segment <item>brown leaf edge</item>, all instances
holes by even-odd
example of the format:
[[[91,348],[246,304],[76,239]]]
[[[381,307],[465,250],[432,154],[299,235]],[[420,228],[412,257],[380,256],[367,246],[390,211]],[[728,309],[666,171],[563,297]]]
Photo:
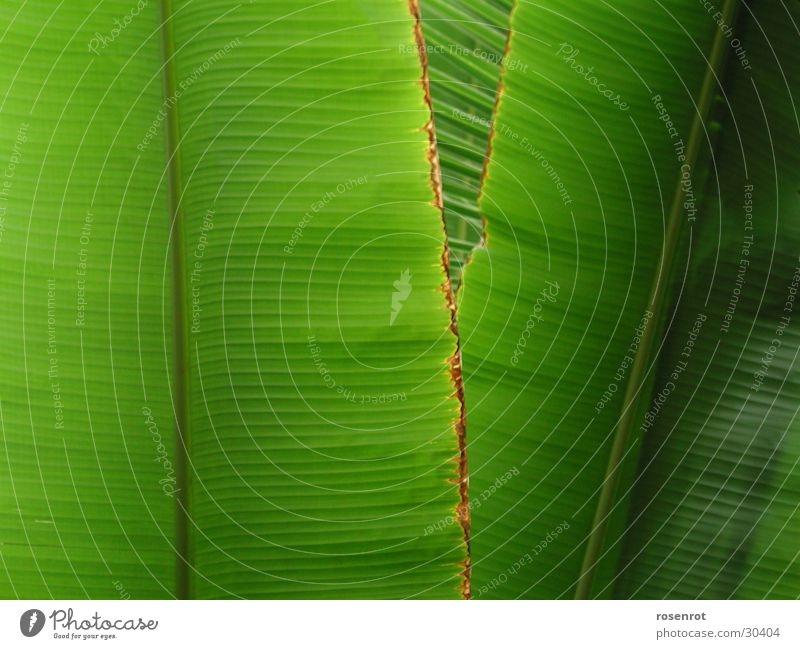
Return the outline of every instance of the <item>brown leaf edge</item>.
[[[466,549],[466,558],[460,562],[462,580],[458,590],[464,599],[471,599],[470,517],[468,491],[468,475],[466,445],[466,416],[461,365],[461,353],[457,322],[456,304],[450,280],[449,265],[449,247],[447,241],[444,217],[441,178],[428,74],[428,65],[418,0],[407,0],[409,11],[414,21],[413,32],[422,70],[420,81],[423,89],[424,99],[429,111],[429,119],[422,128],[427,133],[429,142],[427,153],[427,158],[431,169],[430,180],[434,196],[433,203],[439,210],[443,232],[443,248],[441,256],[441,263],[445,278],[440,288],[445,298],[450,315],[450,330],[455,338],[455,350],[447,360],[450,370],[450,376],[454,386],[453,396],[459,401],[459,413],[452,424],[458,441],[457,473],[453,481],[459,485],[459,502],[455,509],[456,517],[462,527]]]

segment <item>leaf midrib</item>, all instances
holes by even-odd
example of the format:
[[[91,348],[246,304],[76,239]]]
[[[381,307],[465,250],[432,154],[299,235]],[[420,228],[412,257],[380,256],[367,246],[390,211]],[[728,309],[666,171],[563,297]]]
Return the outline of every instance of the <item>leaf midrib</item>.
[[[181,174],[179,148],[179,133],[177,115],[177,90],[174,59],[175,51],[171,0],[160,0],[162,80],[165,113],[165,140],[168,187],[168,208],[170,224],[170,260],[172,268],[171,298],[173,317],[173,370],[172,399],[175,435],[175,467],[176,489],[175,546],[176,558],[175,581],[175,596],[180,599],[189,599],[188,484],[187,473],[188,461],[187,456],[189,432],[188,393],[188,316],[186,305],[184,246],[185,237],[184,218],[180,200],[181,192]]]

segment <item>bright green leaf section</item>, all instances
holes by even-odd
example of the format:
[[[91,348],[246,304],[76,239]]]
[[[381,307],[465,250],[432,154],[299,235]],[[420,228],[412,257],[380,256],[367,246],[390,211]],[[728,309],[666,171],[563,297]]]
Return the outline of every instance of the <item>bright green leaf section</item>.
[[[703,131],[700,158],[688,168],[681,165],[703,60],[687,63],[694,55],[709,54],[714,16],[686,2],[662,15],[657,7],[621,6],[588,16],[572,9],[570,27],[522,2],[515,16],[510,54],[537,61],[538,83],[508,71],[496,121],[493,155],[481,205],[488,218],[488,245],[467,269],[460,315],[466,383],[472,501],[473,594],[488,597],[570,597],[574,592],[607,466],[609,434],[615,430],[629,382],[640,392],[630,443],[626,448],[621,489],[608,512],[609,532],[599,556],[591,596],[653,598],[797,597],[800,590],[796,536],[798,525],[797,363],[796,294],[800,279],[798,143],[797,4],[742,6],[734,32],[721,31],[728,66],[715,82],[721,96]],[[682,237],[660,277],[669,287],[662,302],[648,306],[663,333],[644,373],[632,373],[647,295],[657,271],[662,222],[678,177],[683,179],[681,199]],[[569,147],[586,167],[586,177],[578,182],[568,220],[560,216],[555,194],[561,181],[571,197],[575,162],[563,149]],[[550,31],[558,38],[555,60],[579,75],[580,88],[552,72],[544,43],[527,50],[528,35],[545,42]],[[631,69],[627,80],[605,74],[603,48],[581,30],[588,25]],[[613,118],[620,105],[598,108],[590,97],[603,87],[624,97],[631,123],[624,129]],[[525,162],[511,143],[524,144],[533,123],[536,166]],[[595,190],[601,197],[602,228],[582,204]],[[569,98],[556,110],[557,93],[538,88],[553,79]],[[639,26],[648,36],[637,57],[629,48],[639,37],[628,29]],[[547,146],[554,130],[569,134],[561,149]],[[615,154],[601,164],[604,138]],[[581,109],[597,120],[582,129]],[[661,55],[675,66],[656,73]],[[521,337],[496,335],[514,325]],[[679,47],[683,30],[695,39]],[[661,196],[663,207],[642,199]],[[603,132],[600,141],[592,140],[593,127]]]
[[[118,1],[4,2],[0,27],[2,55],[0,113],[0,300],[4,306],[0,323],[0,591],[2,597],[43,598],[160,598],[174,593],[174,505],[173,440],[168,377],[171,356],[165,186],[162,181],[164,151],[160,138],[143,151],[137,150],[161,106],[158,4]],[[126,22],[120,31],[114,20]]]
[[[664,239],[664,226],[682,163],[675,142],[653,99],[658,95],[680,137],[687,138],[716,25],[695,0],[671,2],[668,11],[658,2],[575,3],[555,0],[544,5],[520,2],[513,14],[509,58],[520,63],[505,70],[492,141],[492,155],[481,197],[481,211],[486,217],[486,247],[478,248],[465,272],[459,308],[465,382],[472,519],[472,591],[476,597],[573,597],[619,417],[634,353],[652,308],[648,301]]]
[[[421,5],[422,19],[441,173],[450,258],[450,273],[456,285],[469,254],[480,241],[483,227],[478,208],[480,177],[483,169],[509,19],[512,0],[460,0],[422,0]]]
[[[0,474],[0,595],[8,597],[167,597],[175,594],[175,528],[189,527],[191,597],[458,597],[466,551],[463,532],[452,516],[459,501],[455,420],[459,412],[449,365],[456,348],[443,287],[444,230],[440,210],[435,207],[421,67],[409,5],[398,0],[378,6],[370,2],[170,3],[173,57],[164,66],[160,45],[160,7],[154,2],[9,6],[3,17],[4,86],[0,138],[4,183],[0,200],[4,317],[0,405],[3,459]],[[170,384],[173,345],[169,197],[181,206],[185,301],[179,304],[190,354],[176,368],[188,378],[189,514],[176,519],[172,492],[175,461]],[[169,189],[165,134],[179,137],[172,162],[179,181]]]
[[[800,56],[797,50],[800,4],[757,3],[740,11],[736,34],[741,41],[742,61],[732,52],[724,84],[724,97],[730,108],[723,111],[715,168],[705,191],[707,199],[683,243],[691,256],[660,360],[654,395],[650,403],[640,474],[633,488],[634,500],[625,537],[625,553],[618,569],[616,596],[644,598],[800,597],[800,566],[798,558],[800,431],[796,417],[800,394],[797,357],[799,344],[797,291],[800,284],[800,136],[797,108],[800,97]]]
[[[453,425],[459,409],[448,365],[456,347],[442,286],[443,223],[434,202],[425,125],[431,118],[421,84],[422,70],[408,3],[400,0],[385,3],[357,2],[175,3],[176,82],[193,80],[179,101],[182,204],[186,219],[187,302],[190,324],[190,421],[192,594],[198,597],[458,597],[466,551],[461,526],[451,519],[459,498],[456,485],[458,445]]]

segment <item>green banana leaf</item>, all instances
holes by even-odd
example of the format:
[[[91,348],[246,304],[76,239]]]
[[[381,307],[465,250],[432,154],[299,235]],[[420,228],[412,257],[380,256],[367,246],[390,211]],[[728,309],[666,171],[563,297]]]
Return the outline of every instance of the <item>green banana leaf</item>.
[[[2,282],[2,468],[0,472],[0,595],[7,597],[460,597],[467,549],[459,522],[425,532],[455,517],[461,499],[457,426],[461,410],[451,372],[456,346],[446,288],[442,214],[432,184],[430,122],[413,14],[404,0],[389,2],[141,2],[6,3],[2,17],[4,61],[0,143],[7,180],[3,197]]]
[[[459,310],[467,418],[471,516],[472,594],[484,598],[797,596],[800,591],[791,532],[797,528],[796,334],[779,330],[782,312],[797,285],[798,241],[797,151],[800,138],[795,108],[798,4],[745,5],[737,15],[735,2],[720,3],[718,14],[688,0],[664,6],[656,2],[518,4],[513,12],[509,55],[531,69],[505,68],[491,139],[492,155],[481,192],[486,245],[477,249],[463,274]],[[751,184],[754,239],[745,283],[736,285],[745,231],[745,187]],[[761,385],[751,387],[775,336],[782,342]],[[727,317],[732,295],[739,299],[734,317]]]
[[[0,479],[0,596],[28,598],[117,598],[118,587],[139,598],[168,597],[175,593],[175,518],[176,462],[170,398],[171,348],[167,189],[162,179],[165,155],[160,140],[140,151],[136,149],[161,109],[159,26],[157,4],[151,2],[120,31],[113,23],[137,6],[125,2],[64,4],[7,2],[2,13],[3,52],[0,145],[3,170],[3,232],[0,244],[2,371],[0,375],[0,429],[2,436]]]
[[[3,94],[0,100],[0,340],[0,598],[794,598],[800,596],[797,538],[800,525],[796,295],[800,280],[799,3],[787,3],[523,0],[325,0],[260,2],[161,0],[52,3],[9,0],[0,19]]]
[[[690,345],[690,360],[669,396],[670,407],[662,407],[645,434],[639,476],[631,488],[634,501],[624,538],[625,553],[617,570],[617,597],[678,598],[796,598],[800,593],[800,573],[796,568],[799,488],[796,475],[800,454],[796,416],[800,395],[795,297],[800,280],[800,157],[796,95],[800,82],[800,56],[797,52],[797,34],[785,28],[787,21],[800,21],[800,7],[796,2],[785,7],[761,5],[741,8],[737,33],[752,70],[734,59],[729,62],[723,87],[725,103],[712,176],[708,179],[703,210],[683,242],[689,257],[662,352],[651,413],[662,391],[670,389],[670,368],[680,367]],[[696,321],[702,327],[693,337]]]

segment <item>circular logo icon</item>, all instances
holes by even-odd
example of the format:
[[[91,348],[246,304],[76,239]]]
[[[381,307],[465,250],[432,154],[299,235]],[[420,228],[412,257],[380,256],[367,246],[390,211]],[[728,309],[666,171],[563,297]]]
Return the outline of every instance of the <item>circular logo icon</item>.
[[[45,615],[40,609],[30,609],[22,614],[20,621],[20,629],[23,635],[27,637],[32,637],[37,635],[42,629],[45,623]]]

